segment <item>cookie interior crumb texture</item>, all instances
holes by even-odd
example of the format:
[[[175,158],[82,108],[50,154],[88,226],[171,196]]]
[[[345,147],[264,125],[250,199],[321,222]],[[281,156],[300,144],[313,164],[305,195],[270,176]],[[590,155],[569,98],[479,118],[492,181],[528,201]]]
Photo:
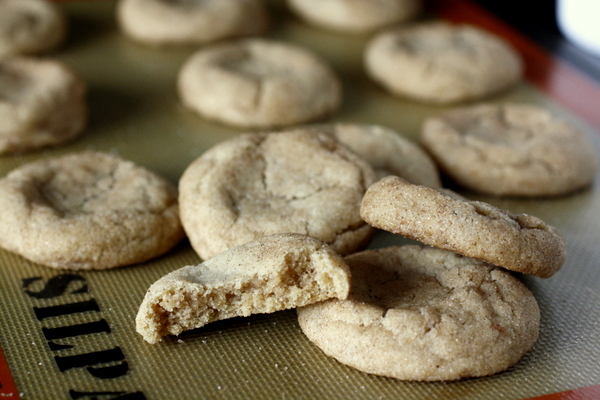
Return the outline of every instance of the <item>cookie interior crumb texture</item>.
[[[360,218],[359,209],[364,192],[375,179],[375,173],[369,164],[330,135],[315,128],[303,128],[280,131],[242,134],[214,146],[187,167],[179,181],[179,201],[183,226],[194,249],[204,261],[227,249],[269,234],[291,232],[313,236],[331,245],[335,250],[344,255],[364,248],[375,231]]]
[[[590,185],[596,175],[598,167],[597,156],[590,139],[573,125],[542,107],[529,104],[505,103],[501,104],[481,104],[453,109],[428,118],[424,121],[421,133],[421,142],[438,162],[443,172],[457,183],[471,190],[487,194],[509,196],[553,196],[566,194]]]
[[[87,124],[88,116],[87,95],[87,85],[71,68],[59,61],[26,57],[10,57],[0,60],[0,154],[7,154],[28,151],[61,144],[70,141],[82,134]]]
[[[453,380],[490,375],[504,370],[515,364],[535,343],[539,334],[540,310],[532,293],[506,270],[444,250],[414,245],[406,245],[356,253],[345,258],[353,276],[351,294],[344,300],[333,299],[299,308],[298,317],[301,329],[323,352],[341,362],[364,372],[406,380],[425,381]]]
[[[183,331],[201,327],[210,322],[240,316],[246,316],[257,313],[268,313],[300,306],[332,298],[346,298],[350,289],[350,276],[348,267],[341,257],[322,241],[299,234],[274,234],[230,249],[196,266],[187,266],[168,274],[157,281],[150,287],[139,309],[136,319],[136,329],[148,343],[156,343],[162,337],[169,334],[178,335]]]
[[[366,222],[375,227],[413,239],[429,245],[473,257],[510,270],[544,278],[550,277],[560,269],[566,258],[566,242],[558,230],[536,217],[526,214],[515,214],[498,208],[484,202],[464,200],[425,186],[413,185],[398,177],[389,176],[373,184],[366,192],[361,205],[361,216]]]
[[[151,172],[130,162],[109,154],[94,152],[81,152],[34,162],[18,167],[0,181],[0,246],[37,263],[56,268],[77,269],[104,269],[143,262],[165,253],[184,237],[184,233],[179,218],[176,186]]]

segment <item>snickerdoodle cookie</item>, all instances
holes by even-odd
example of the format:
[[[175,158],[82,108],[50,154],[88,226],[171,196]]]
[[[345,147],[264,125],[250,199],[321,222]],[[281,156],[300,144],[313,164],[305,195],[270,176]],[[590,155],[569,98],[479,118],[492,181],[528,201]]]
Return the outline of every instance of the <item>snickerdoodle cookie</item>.
[[[264,39],[246,39],[208,47],[200,50],[189,58],[181,69],[178,80],[179,93],[183,103],[188,107],[208,119],[235,126],[261,128],[283,126],[308,122],[328,116],[341,106],[341,83],[335,72],[322,60],[310,51],[292,44]]]
[[[406,245],[356,253],[344,259],[351,269],[352,289],[346,300],[333,299],[299,308],[298,315],[301,328],[308,338],[326,353],[341,362],[365,372],[406,380],[425,381],[453,380],[490,375],[504,370],[515,364],[533,345],[538,337],[540,322],[540,310],[534,296],[522,283],[507,271],[476,260],[443,250],[415,245]]]
[[[422,8],[422,0],[294,0],[288,0],[289,7],[300,17],[310,23],[328,29],[350,33],[367,33],[395,23],[404,22],[414,19]]]
[[[393,94],[424,102],[445,104],[463,101],[480,99],[512,86],[521,80],[523,73],[523,64],[520,56],[505,40],[475,26],[465,25],[455,25],[444,22],[431,22],[406,26],[385,31],[374,37],[367,46],[364,57],[365,66],[368,74],[371,78]]]
[[[391,176],[382,179],[371,186],[365,194],[361,207],[361,216],[368,223],[375,227],[413,239],[432,246],[455,252],[515,271],[544,278],[550,277],[559,270],[566,258],[566,244],[558,230],[536,217],[526,214],[515,214],[495,207],[485,202],[464,200],[424,186],[411,184],[398,177]]]
[[[338,123],[329,125],[334,136],[341,142],[349,147],[372,165],[379,179],[389,175],[399,176],[412,183],[433,187],[442,187],[437,167],[432,159],[419,145],[414,143],[395,130],[378,125],[349,123]]]
[[[58,61],[19,57],[0,58],[0,154],[21,152],[64,143],[73,139],[82,133],[87,124],[88,111],[86,97],[86,84],[72,69]]]
[[[262,0],[121,0],[117,5],[117,19],[121,28],[126,35],[138,41],[153,45],[186,44],[199,45],[234,37],[260,35],[267,30],[269,23],[269,14]]]
[[[495,195],[524,196],[549,196],[565,194],[589,185],[595,177],[598,163],[596,153],[590,140],[584,133],[571,124],[540,106],[523,104],[508,103],[499,105],[486,104],[454,109],[426,119],[422,127],[421,141],[436,160],[445,174],[464,187],[479,192]]]
[[[136,329],[149,343],[155,343],[168,334],[178,335],[183,331],[201,327],[213,321],[259,313],[268,313],[301,306],[332,298],[346,298],[350,289],[350,277],[348,267],[340,256],[322,241],[299,234],[274,234],[230,249],[196,266],[187,266],[168,274],[157,281],[149,288],[136,316]]]
[[[169,251],[184,235],[179,219],[176,187],[155,174],[131,162],[109,154],[94,152],[81,152],[54,158],[44,159],[24,165],[12,171],[0,181],[0,246],[37,263],[56,268],[77,269],[104,269],[143,262]]]
[[[0,5],[0,57],[19,55],[43,53],[54,49],[64,42],[67,29],[67,19],[63,12],[54,2],[45,0],[1,0]]]
[[[357,250],[367,243],[375,230],[360,219],[359,210],[363,194],[375,179],[375,173],[369,164],[330,135],[315,128],[299,128],[283,131],[242,134],[212,147],[187,167],[179,181],[179,199],[182,223],[193,247],[202,259],[208,259],[227,249],[269,234],[291,232],[313,236],[329,244],[341,254],[348,254]]]

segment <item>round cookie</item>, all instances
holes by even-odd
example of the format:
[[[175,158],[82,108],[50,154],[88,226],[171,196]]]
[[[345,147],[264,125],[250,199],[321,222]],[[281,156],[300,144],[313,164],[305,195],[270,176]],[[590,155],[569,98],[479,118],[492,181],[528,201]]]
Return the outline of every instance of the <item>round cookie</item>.
[[[545,278],[549,277],[559,270],[566,258],[566,243],[556,228],[533,216],[526,214],[514,214],[484,202],[464,200],[424,186],[411,184],[398,177],[390,176],[378,181],[369,188],[363,199],[360,212],[363,219],[372,226],[419,241],[423,243],[474,258],[514,271]]]
[[[337,140],[348,146],[360,156],[371,164],[375,171],[378,179],[391,175],[399,176],[412,183],[437,188],[441,187],[440,176],[436,165],[429,155],[419,146],[392,129],[377,125],[345,123],[329,124],[329,126]]]
[[[104,269],[143,262],[166,252],[185,236],[179,220],[176,186],[144,168],[112,155],[93,152],[81,152],[50,159],[44,159],[24,165],[12,171],[0,181],[0,246],[34,262],[55,268],[78,269]]]
[[[349,33],[367,33],[395,23],[404,22],[415,18],[422,8],[422,0],[354,0],[350,1],[344,0],[288,0],[288,6],[300,17],[310,23],[324,28]]]
[[[470,100],[477,100],[512,86],[522,79],[523,71],[523,63],[518,53],[504,40],[488,32],[474,26],[466,25],[455,25],[444,22],[435,22],[414,25],[388,30],[377,35],[367,45],[364,55],[364,61],[367,74],[376,82],[393,94],[428,103],[446,104]]]
[[[33,150],[70,141],[82,133],[87,123],[86,84],[68,67],[59,61],[17,57],[0,59],[0,154],[5,154]]]
[[[49,51],[54,49],[64,42],[67,29],[67,20],[61,9],[51,1],[43,0],[1,0],[0,5],[0,57],[30,54],[36,54]]]
[[[457,183],[471,190],[492,195],[525,196],[551,196],[565,194],[590,185],[596,174],[598,163],[594,148],[587,136],[566,121],[553,115],[546,109],[534,105],[506,103],[501,105],[486,104],[454,109],[426,119],[422,127],[421,141],[438,163],[443,172]]]
[[[121,28],[126,35],[138,41],[153,45],[186,44],[204,44],[228,38],[263,34],[267,30],[269,23],[269,17],[268,12],[262,0],[187,0],[183,1],[157,0],[120,0],[117,6],[117,19]]]
[[[190,57],[181,69],[178,80],[180,98],[186,106],[208,119],[239,127],[261,128],[283,126],[312,121],[327,116],[337,110],[341,104],[341,82],[330,67],[309,51],[291,44],[263,39],[247,39],[202,49]]]
[[[266,235],[289,232],[304,234],[323,240],[341,254],[348,254],[362,248],[372,237],[374,229],[362,221],[359,214],[360,203],[365,190],[375,179],[375,174],[369,164],[331,136],[313,127],[277,132],[246,133],[220,143],[204,153],[185,170],[179,182],[179,200],[182,223],[192,246],[202,259],[208,259],[230,248]]]
[[[183,331],[200,327],[214,321],[260,313],[269,313],[297,307],[332,298],[346,298],[350,289],[350,276],[348,268],[342,257],[321,241],[307,236],[289,233],[266,236],[240,246],[234,247],[198,265],[184,267],[166,275],[154,283],[147,292],[136,317],[136,330],[148,343],[155,343],[168,334],[178,335]]]
[[[539,334],[540,314],[538,305],[532,293],[509,272],[482,262],[442,250],[414,245],[365,251],[344,258],[351,269],[352,288],[347,300],[329,300],[299,308],[298,315],[300,327],[310,340],[328,355],[345,364],[365,372],[404,380],[423,381],[453,380],[490,375],[504,370],[515,364],[534,344]]]

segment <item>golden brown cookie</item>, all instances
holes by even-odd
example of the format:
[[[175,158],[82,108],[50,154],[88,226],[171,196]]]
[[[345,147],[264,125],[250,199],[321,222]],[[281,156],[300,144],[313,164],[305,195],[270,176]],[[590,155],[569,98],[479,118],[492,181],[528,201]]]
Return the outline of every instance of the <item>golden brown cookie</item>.
[[[54,158],[44,159],[24,165],[12,171],[0,181],[0,246],[34,262],[55,268],[78,269],[104,269],[143,262],[169,251],[184,235],[179,219],[176,189],[174,185],[153,173],[131,162],[109,154],[93,152],[81,152]]]
[[[393,94],[424,102],[444,104],[480,99],[515,85],[522,79],[523,65],[520,55],[503,39],[477,27],[468,25],[456,25],[444,22],[430,22],[405,26],[388,30],[377,35],[368,44],[365,50],[364,59],[366,71],[372,79]]]
[[[269,25],[269,14],[262,0],[204,0],[200,1],[140,0],[120,0],[117,6],[117,19],[121,28],[126,35],[138,41],[153,45],[191,44],[198,45],[235,37],[259,35],[264,33]]]
[[[597,155],[589,138],[574,126],[540,106],[514,103],[499,104],[486,104],[457,108],[426,119],[422,127],[421,141],[438,163],[445,174],[464,187],[478,192],[495,195],[522,196],[551,196],[565,194],[590,185],[595,177],[598,166]]]
[[[451,251],[511,270],[544,278],[548,278],[560,269],[566,258],[566,243],[556,228],[533,216],[525,214],[515,214],[495,207],[485,202],[464,200],[424,186],[410,184],[401,178],[390,176],[379,181],[372,185],[365,194],[361,207],[361,216],[368,223],[375,227],[416,240],[429,245]]]
[[[419,146],[392,129],[377,125],[348,123],[338,123],[327,126],[338,140],[349,147],[372,165],[379,179],[389,175],[399,176],[414,184],[420,184],[436,188],[441,187],[440,176],[436,165],[431,157]]]
[[[235,126],[260,128],[284,126],[313,121],[327,116],[336,111],[341,105],[341,82],[333,70],[321,59],[306,49],[287,43],[264,39],[246,39],[205,48],[192,55],[183,66],[179,74],[178,83],[180,97],[186,106],[208,119]]]
[[[1,0],[0,5],[0,57],[43,53],[54,49],[64,42],[67,29],[67,19],[63,12],[54,2],[45,0]]]
[[[168,334],[177,335],[186,330],[197,328],[214,321],[260,313],[268,313],[300,306],[332,298],[346,298],[350,289],[350,278],[348,267],[340,256],[322,241],[299,234],[274,234],[230,249],[196,266],[187,266],[170,273],[157,281],[150,287],[139,309],[136,319],[136,329],[148,343],[155,343]]]
[[[312,236],[324,241],[344,255],[364,247],[375,231],[361,219],[359,213],[360,203],[365,190],[375,179],[374,172],[369,164],[330,135],[315,128],[299,128],[284,131],[243,134],[214,146],[187,167],[179,182],[179,199],[182,223],[193,247],[202,259],[208,259],[227,249],[269,234],[291,232]]]
[[[490,375],[504,370],[516,363],[534,345],[539,333],[540,313],[537,303],[531,292],[509,272],[482,262],[439,249],[413,245],[358,252],[345,258],[351,270],[352,286],[350,295],[344,300],[333,299],[299,308],[298,315],[301,330],[326,354],[345,364],[365,372],[406,380],[425,381],[453,380]]]
[[[347,33],[368,33],[389,25],[414,19],[421,10],[423,5],[421,0],[354,0],[350,1],[344,0],[288,0],[288,6],[300,17],[310,23],[324,28]]]
[[[0,154],[4,154],[34,150],[39,148],[61,144],[74,139],[82,133],[87,124],[88,113],[86,96],[86,84],[73,70],[60,61],[18,57],[0,58]]]

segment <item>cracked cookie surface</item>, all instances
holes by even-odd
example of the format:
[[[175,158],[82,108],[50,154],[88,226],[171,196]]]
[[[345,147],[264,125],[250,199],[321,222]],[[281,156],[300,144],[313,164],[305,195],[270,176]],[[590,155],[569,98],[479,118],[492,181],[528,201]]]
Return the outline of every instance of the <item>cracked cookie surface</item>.
[[[407,245],[360,252],[346,257],[352,275],[352,288],[347,300],[334,299],[298,308],[298,318],[301,330],[325,353],[343,363],[368,373],[408,380],[425,381],[453,380],[490,375],[504,370],[515,364],[534,344],[539,334],[540,312],[534,296],[525,286],[508,272],[480,261],[439,249],[415,245]]]
[[[140,42],[152,45],[194,44],[198,45],[236,37],[259,35],[264,33],[269,28],[269,13],[262,0],[120,0],[117,5],[117,20],[123,32],[130,37]]]
[[[479,99],[512,86],[521,80],[523,73],[523,65],[520,55],[501,38],[474,26],[466,25],[456,25],[444,22],[434,22],[410,25],[385,31],[374,37],[367,45],[364,56],[365,67],[368,75],[391,93],[424,102],[446,104]]]
[[[136,330],[148,342],[155,343],[168,334],[177,335],[186,330],[197,328],[214,321],[260,313],[268,313],[301,306],[331,298],[346,298],[350,289],[350,277],[348,267],[341,257],[322,241],[304,235],[287,233],[267,236],[230,249],[196,266],[187,266],[168,274],[151,285],[139,309],[136,319]]]
[[[417,144],[404,137],[398,132],[392,129],[377,125],[348,123],[318,125],[330,130],[337,140],[346,145],[371,164],[375,171],[378,179],[391,175],[399,176],[414,184],[420,184],[436,188],[442,187],[437,167],[431,157]]]
[[[598,160],[590,139],[573,125],[540,106],[514,103],[498,104],[487,104],[458,108],[426,119],[422,127],[421,141],[436,160],[445,174],[462,186],[475,191],[495,195],[520,196],[552,196],[565,194],[590,185],[597,172]]]
[[[1,0],[0,5],[0,57],[41,53],[54,49],[64,41],[67,29],[67,20],[61,9],[52,2],[44,0]]]
[[[75,72],[61,62],[52,60],[43,60],[26,57],[10,57],[0,60],[0,154],[6,154],[33,150],[49,146],[58,145],[74,139],[81,134],[87,125],[88,111],[86,97],[86,84]]]
[[[269,234],[291,232],[312,236],[324,241],[343,254],[348,254],[362,247],[371,237],[374,230],[362,221],[359,214],[360,203],[365,190],[375,179],[375,173],[369,164],[330,135],[315,128],[300,128],[283,131],[243,134],[214,146],[187,167],[179,182],[179,201],[183,225],[192,245],[201,258],[207,259],[229,248]]]
[[[536,217],[526,214],[514,214],[484,202],[464,200],[424,186],[414,185],[398,177],[391,176],[382,179],[371,186],[366,192],[361,205],[361,215],[364,220],[374,227],[410,238],[432,246],[451,251],[514,271],[545,278],[550,277],[560,269],[566,259],[566,242],[558,230]]]
[[[176,187],[161,177],[131,162],[109,154],[93,152],[82,152],[26,164],[12,171],[0,181],[0,246],[30,260],[50,267],[72,269],[104,269],[143,262],[166,252],[185,236],[179,218]]]
[[[246,39],[202,49],[190,57],[181,68],[178,79],[179,96],[186,106],[208,119],[235,126],[262,128],[284,126],[312,121],[330,115],[341,106],[341,82],[332,69],[322,60],[311,52],[293,44],[264,39]]]

